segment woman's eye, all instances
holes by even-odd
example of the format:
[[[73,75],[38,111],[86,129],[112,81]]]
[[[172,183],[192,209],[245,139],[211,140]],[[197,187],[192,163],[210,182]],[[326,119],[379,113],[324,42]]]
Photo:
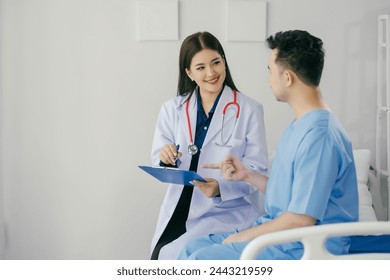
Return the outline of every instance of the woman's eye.
[[[196,68],[196,70],[203,70],[205,68],[203,66],[201,67]]]

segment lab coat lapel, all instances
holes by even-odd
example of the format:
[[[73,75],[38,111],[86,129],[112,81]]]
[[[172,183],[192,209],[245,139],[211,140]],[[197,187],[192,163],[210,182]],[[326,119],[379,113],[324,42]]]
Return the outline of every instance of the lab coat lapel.
[[[225,86],[225,88],[221,96],[215,111],[208,131],[205,140],[203,144],[203,146],[207,145],[221,130],[222,129],[223,111],[225,105],[234,100],[234,97],[233,92],[229,87]],[[225,123],[229,122],[231,118],[235,116],[225,117]]]

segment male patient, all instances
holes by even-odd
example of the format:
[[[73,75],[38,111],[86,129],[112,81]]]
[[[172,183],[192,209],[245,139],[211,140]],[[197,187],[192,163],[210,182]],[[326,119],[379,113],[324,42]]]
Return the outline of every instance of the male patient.
[[[286,129],[280,141],[269,178],[248,169],[237,159],[231,156],[219,164],[211,164],[204,166],[210,168],[220,168],[226,179],[247,181],[266,193],[265,198],[266,214],[258,218],[252,227],[246,230],[206,236],[190,241],[181,253],[179,259],[239,259],[244,247],[253,239],[264,234],[294,228],[323,224],[358,221],[358,199],[356,174],[351,143],[346,133],[323,99],[319,86],[324,63],[324,51],[322,41],[305,31],[293,31],[279,32],[267,39],[267,44],[271,51],[268,65],[270,86],[278,101],[286,102],[297,116]],[[300,259],[303,254],[303,246],[299,241],[266,248],[260,252],[257,259]],[[332,254],[347,254],[350,241],[348,236],[330,238],[325,245]],[[194,182],[199,187],[203,182]]]

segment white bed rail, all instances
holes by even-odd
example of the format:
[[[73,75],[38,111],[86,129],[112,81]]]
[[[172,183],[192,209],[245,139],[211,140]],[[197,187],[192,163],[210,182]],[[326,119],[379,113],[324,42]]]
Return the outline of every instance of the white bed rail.
[[[330,237],[337,236],[367,235],[390,234],[390,222],[384,221],[380,221],[376,222],[361,222],[339,223],[305,227],[281,231],[263,235],[251,241],[245,248],[241,255],[241,260],[254,260],[262,249],[274,245],[290,242],[294,242],[298,241],[304,244],[304,252],[302,259],[332,260],[339,259],[383,259],[390,260],[390,253],[364,253],[344,255],[336,255],[332,254],[326,249],[325,244],[326,240]]]

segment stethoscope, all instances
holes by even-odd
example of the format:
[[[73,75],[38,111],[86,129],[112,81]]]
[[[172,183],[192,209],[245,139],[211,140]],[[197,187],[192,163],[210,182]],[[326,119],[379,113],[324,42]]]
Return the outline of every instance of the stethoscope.
[[[225,105],[222,112],[223,117],[222,117],[221,138],[222,145],[225,145],[229,140],[230,139],[240,113],[240,106],[237,101],[237,94],[236,90],[234,90],[233,95],[234,95],[234,99],[230,102]],[[235,122],[230,134],[228,138],[224,142],[223,137],[223,131],[225,116],[227,110],[230,105],[231,107],[231,105],[236,107],[237,110],[235,116]],[[187,100],[186,103],[186,114],[189,133],[190,139],[190,143],[188,147],[188,152],[190,155],[194,155],[198,153],[199,149],[198,148],[194,143],[193,138],[191,126],[189,114],[189,100]]]

